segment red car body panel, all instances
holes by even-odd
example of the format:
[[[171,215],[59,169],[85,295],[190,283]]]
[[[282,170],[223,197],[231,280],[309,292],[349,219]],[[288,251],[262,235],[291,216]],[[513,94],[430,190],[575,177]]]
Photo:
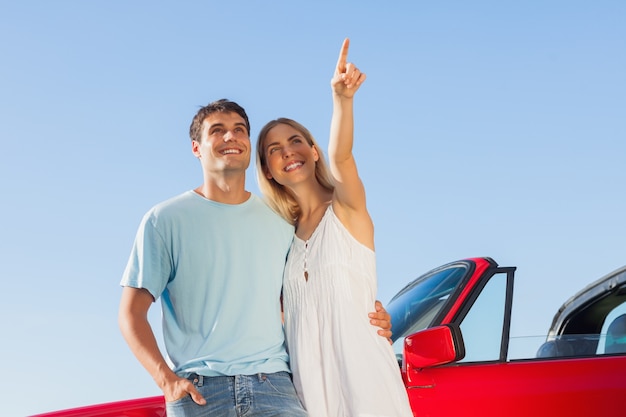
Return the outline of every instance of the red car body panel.
[[[65,410],[40,414],[30,417],[127,417],[166,417],[164,396],[156,396],[154,397],[149,397],[108,403]]]
[[[456,416],[506,417],[551,416],[625,416],[626,410],[617,402],[626,392],[626,356],[621,359],[621,366],[612,357],[597,358],[545,360],[529,360],[504,363],[451,365],[425,369],[410,375],[411,383],[406,387],[415,416],[427,417]],[[615,368],[616,364],[622,367],[624,377],[619,378]]]

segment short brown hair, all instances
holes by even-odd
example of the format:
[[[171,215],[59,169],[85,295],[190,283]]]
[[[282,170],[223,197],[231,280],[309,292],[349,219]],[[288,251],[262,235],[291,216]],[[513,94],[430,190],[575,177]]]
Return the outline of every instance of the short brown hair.
[[[224,99],[220,99],[200,108],[194,117],[190,126],[189,134],[192,141],[201,142],[202,134],[202,126],[205,119],[211,114],[219,112],[234,112],[243,118],[246,125],[248,136],[250,135],[250,125],[248,117],[243,107],[235,102]]]

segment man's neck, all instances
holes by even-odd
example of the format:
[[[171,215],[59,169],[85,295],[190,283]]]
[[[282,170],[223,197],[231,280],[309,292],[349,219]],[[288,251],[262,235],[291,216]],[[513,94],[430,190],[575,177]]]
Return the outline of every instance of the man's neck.
[[[241,178],[233,181],[227,181],[222,179],[218,180],[213,179],[205,180],[204,184],[195,189],[194,191],[205,198],[213,201],[225,204],[240,204],[246,201],[250,198],[250,192],[245,189],[245,178]]]

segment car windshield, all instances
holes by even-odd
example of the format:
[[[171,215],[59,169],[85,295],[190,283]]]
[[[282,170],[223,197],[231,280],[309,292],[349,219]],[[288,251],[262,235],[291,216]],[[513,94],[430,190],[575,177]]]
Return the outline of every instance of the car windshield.
[[[449,297],[458,286],[468,270],[469,264],[461,263],[433,271],[417,279],[394,296],[386,308],[392,319],[393,340],[403,339],[404,337],[431,326],[432,321],[441,310]]]

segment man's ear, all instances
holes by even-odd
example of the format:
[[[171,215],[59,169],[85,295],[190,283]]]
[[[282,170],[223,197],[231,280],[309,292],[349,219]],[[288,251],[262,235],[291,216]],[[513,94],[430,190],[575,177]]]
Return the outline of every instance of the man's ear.
[[[195,140],[192,140],[192,153],[198,158],[202,157],[201,156],[199,149],[200,144]]]

